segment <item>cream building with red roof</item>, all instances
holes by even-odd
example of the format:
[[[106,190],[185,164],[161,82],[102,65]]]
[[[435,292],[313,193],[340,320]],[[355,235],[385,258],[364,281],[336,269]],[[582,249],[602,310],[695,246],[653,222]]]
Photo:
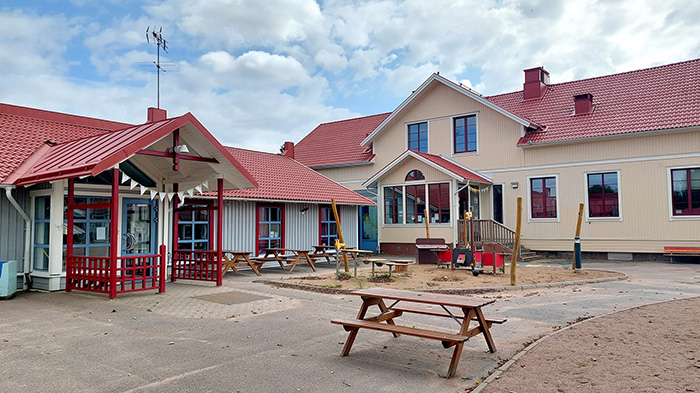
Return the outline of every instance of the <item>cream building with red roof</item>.
[[[449,243],[460,243],[463,211],[469,208],[478,219],[482,237],[502,224],[508,229],[516,229],[516,198],[523,198],[522,245],[538,252],[572,252],[580,204],[585,204],[581,234],[583,251],[615,259],[650,259],[664,253],[664,247],[700,247],[700,59],[646,69],[563,83],[550,83],[549,73],[542,67],[525,70],[523,90],[487,97],[434,73],[391,113],[321,124],[294,147],[297,160],[350,188],[368,195],[376,195],[379,249],[386,252],[414,253],[415,238],[425,237],[425,220],[429,221],[431,237],[442,237]],[[460,171],[474,173],[479,179],[466,178]]]

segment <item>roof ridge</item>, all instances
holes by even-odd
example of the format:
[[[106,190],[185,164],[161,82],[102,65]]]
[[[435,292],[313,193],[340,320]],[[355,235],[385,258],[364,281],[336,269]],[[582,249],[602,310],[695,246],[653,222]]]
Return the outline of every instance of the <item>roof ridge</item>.
[[[125,127],[131,126],[133,124],[122,122],[103,119],[60,112],[3,103],[0,103],[0,114],[15,116],[19,118],[23,118],[44,121],[53,122],[66,125],[100,129],[104,128],[89,125],[85,123],[90,123],[122,125]],[[55,118],[61,118],[70,119],[74,121],[62,121]]]
[[[553,87],[576,83],[585,81],[598,80],[608,78],[615,77],[623,75],[649,71],[668,67],[677,66],[683,64],[695,62],[700,62],[700,57],[695,59],[687,60],[679,62],[651,67],[627,71],[621,72],[605,75],[586,78],[575,80],[552,84],[546,85],[549,87]],[[487,99],[494,98],[522,92],[523,90],[514,91],[487,96],[484,97]]]
[[[231,146],[223,145],[226,149],[232,149],[240,151],[245,151],[254,153],[258,153],[271,155],[276,156],[287,157],[279,153],[275,153],[267,152],[256,150],[243,148]]]

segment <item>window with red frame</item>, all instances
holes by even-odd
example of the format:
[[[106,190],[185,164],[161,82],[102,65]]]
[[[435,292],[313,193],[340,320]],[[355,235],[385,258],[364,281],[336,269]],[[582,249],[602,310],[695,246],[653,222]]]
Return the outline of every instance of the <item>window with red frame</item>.
[[[673,216],[679,216],[700,215],[700,168],[687,168],[683,169],[677,169],[671,170],[672,192]]]
[[[431,223],[450,223],[450,206],[449,183],[440,183],[438,184],[428,184],[428,196],[430,220]]]
[[[403,186],[394,186],[392,187],[384,187],[384,224],[403,224]]]
[[[425,123],[412,124],[408,126],[408,143],[409,149],[421,152],[428,153],[428,122],[423,122]]]
[[[405,176],[405,181],[414,181],[425,180],[425,178],[422,172],[418,170],[412,170]]]
[[[616,171],[609,173],[587,174],[588,186],[588,195],[589,217],[619,217],[619,206],[618,177]]]
[[[284,219],[283,221],[284,209],[282,205],[258,205],[257,218],[258,225],[257,234],[257,254],[262,253],[264,248],[276,248],[284,246]]]
[[[556,181],[556,177],[547,177],[545,178],[534,178],[530,179],[531,193],[531,213],[533,219],[540,218],[557,218],[557,202]]]
[[[334,214],[331,206],[320,206],[320,226],[319,230],[320,236],[320,244],[323,244],[331,246],[335,245],[335,241],[338,237],[338,229],[337,224],[335,220]],[[340,212],[337,213],[340,215]]]
[[[405,186],[406,200],[406,223],[423,223],[425,218],[425,210],[426,206],[425,201],[425,185],[417,185],[413,186]]]
[[[473,152],[477,150],[477,130],[476,115],[471,115],[460,117],[453,119],[454,125],[454,152],[456,153]]]

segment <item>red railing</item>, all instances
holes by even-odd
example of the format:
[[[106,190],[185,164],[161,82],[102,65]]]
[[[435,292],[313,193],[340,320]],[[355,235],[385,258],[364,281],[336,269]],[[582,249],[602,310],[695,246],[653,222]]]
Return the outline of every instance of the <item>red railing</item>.
[[[219,277],[221,273],[221,262],[217,260],[217,251],[174,250],[173,255],[171,280],[175,281],[178,279],[183,279],[218,282]]]
[[[118,257],[116,266],[112,269],[110,257],[72,256],[67,260],[66,291],[77,290],[109,294],[110,298],[114,298],[119,293],[123,293],[157,289],[161,292],[165,292],[166,256],[166,245],[160,245],[160,254]]]

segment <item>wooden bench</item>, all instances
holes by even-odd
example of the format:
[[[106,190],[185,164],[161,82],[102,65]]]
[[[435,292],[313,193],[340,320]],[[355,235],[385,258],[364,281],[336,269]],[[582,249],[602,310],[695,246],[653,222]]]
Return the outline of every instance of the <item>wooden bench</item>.
[[[451,317],[453,316],[458,319],[464,319],[465,315],[461,312],[452,312],[452,315],[443,310],[438,310],[397,305],[391,308],[398,312],[408,312],[427,315],[446,317]],[[490,328],[494,324],[502,324],[508,321],[506,319],[484,318]],[[471,318],[472,321],[477,321],[477,318],[473,317],[475,318]]]
[[[367,258],[362,260],[363,263],[368,264],[372,263],[372,270],[371,277],[375,279],[375,266],[380,267],[386,264],[389,268],[389,277],[393,276],[392,275],[392,268],[397,267],[396,271],[399,271],[399,267],[405,268],[400,271],[407,271],[407,265],[412,262],[409,260],[388,260],[381,258]]]
[[[369,329],[394,333],[395,335],[402,334],[424,338],[440,340],[444,348],[448,348],[460,343],[467,341],[470,337],[461,335],[411,327],[393,324],[386,324],[372,320],[360,319],[333,319],[331,323],[342,325],[347,332],[361,328],[365,328]]]
[[[684,246],[682,247],[664,247],[664,256],[670,256],[673,262],[675,257],[700,257],[700,247],[692,247]]]

